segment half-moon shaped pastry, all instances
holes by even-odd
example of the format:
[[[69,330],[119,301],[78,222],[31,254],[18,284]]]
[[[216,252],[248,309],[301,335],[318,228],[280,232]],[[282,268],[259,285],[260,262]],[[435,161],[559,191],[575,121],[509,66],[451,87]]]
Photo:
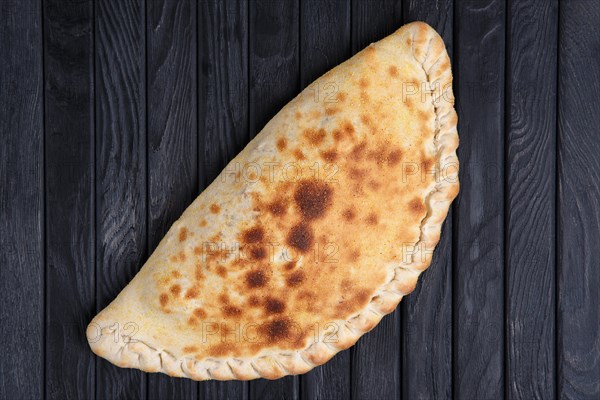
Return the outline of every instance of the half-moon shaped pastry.
[[[355,343],[415,288],[419,274],[428,267],[449,207],[458,192],[457,132],[450,61],[440,36],[424,22],[410,23],[325,74],[284,107],[210,185],[200,194],[174,224],[138,274],[108,307],[95,316],[86,333],[93,352],[118,366],[200,380],[275,379],[285,375],[305,373]]]

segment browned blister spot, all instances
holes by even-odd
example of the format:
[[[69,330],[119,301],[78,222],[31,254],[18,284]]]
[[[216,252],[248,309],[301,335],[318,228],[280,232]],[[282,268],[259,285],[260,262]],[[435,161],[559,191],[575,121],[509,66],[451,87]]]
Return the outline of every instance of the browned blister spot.
[[[369,225],[376,225],[378,222],[378,218],[376,214],[375,213],[371,213],[367,216],[366,221]]]
[[[257,271],[252,271],[246,274],[245,280],[247,287],[252,288],[256,288],[265,286],[268,282],[268,278],[264,272],[259,270],[255,270]]]
[[[286,306],[283,302],[277,299],[270,297],[268,298],[267,298],[264,305],[265,311],[269,314],[279,314],[285,311]]]
[[[409,208],[413,213],[418,214],[422,214],[426,210],[425,206],[423,202],[420,198],[416,197],[410,201],[409,204]]]
[[[342,214],[343,218],[347,221],[352,221],[355,217],[355,213],[352,209],[348,208],[349,209],[345,209]]]
[[[289,261],[291,262],[287,262],[284,266],[284,269],[289,271],[295,268],[296,264],[296,262],[294,261]]]
[[[204,219],[203,219],[199,222],[199,226],[201,227],[205,227],[207,225],[207,221]]]
[[[278,217],[283,216],[286,212],[287,207],[283,199],[278,199],[270,203],[267,207],[268,211],[273,215]]]
[[[168,294],[164,293],[162,293],[159,297],[159,301],[161,306],[164,307],[168,304],[169,298]]]
[[[242,235],[242,240],[246,243],[252,244],[255,243],[259,243],[263,241],[264,239],[264,229],[261,227],[254,227],[244,231]]]
[[[298,160],[305,160],[306,158],[304,154],[301,150],[297,149],[296,148],[293,152],[293,156]]]
[[[195,279],[199,281],[204,279],[205,276],[204,275],[201,264],[197,263],[196,265],[195,263]]]
[[[183,347],[183,352],[187,354],[189,353],[193,353],[198,351],[198,350],[197,346],[191,345],[189,346],[187,346]]]
[[[180,295],[181,291],[181,286],[177,284],[170,286],[170,292],[176,297]]]
[[[296,120],[300,120],[302,117],[302,113],[298,111],[297,112],[296,110],[295,115]]]
[[[267,251],[265,247],[256,246],[252,246],[250,253],[252,259],[256,260],[260,260],[266,258],[267,254]]]
[[[360,161],[362,158],[364,154],[366,147],[366,143],[363,142],[354,146],[350,153],[350,158],[354,161]]]
[[[315,219],[324,216],[327,210],[331,205],[333,192],[329,185],[324,182],[313,180],[306,180],[298,182],[299,183],[294,194],[294,199],[303,217],[309,219]]]
[[[395,78],[396,76],[397,78],[399,74],[398,72],[398,68],[395,66],[390,66],[388,69],[388,71],[389,75]]]
[[[286,282],[288,286],[292,287],[296,287],[300,285],[304,282],[305,278],[305,275],[303,271],[295,271],[287,277]]]
[[[193,311],[193,315],[197,318],[201,319],[205,319],[207,317],[207,313],[201,308],[195,308]]]
[[[260,301],[258,297],[256,296],[250,296],[248,299],[248,305],[252,307],[257,307],[260,303]]]
[[[387,161],[389,166],[393,166],[397,165],[400,161],[402,157],[402,151],[400,150],[392,150],[389,154],[387,158]]]
[[[347,96],[348,95],[344,92],[339,92],[336,97],[340,102],[344,102]]]
[[[241,315],[242,311],[241,309],[235,306],[229,305],[227,305],[222,307],[223,314],[227,317],[236,317],[240,315]]]
[[[326,136],[326,131],[322,128],[318,129],[306,129],[303,133],[305,137],[306,137],[310,144],[317,146],[321,144],[325,138]]]
[[[210,207],[210,211],[214,214],[218,214],[220,211],[220,206],[215,203],[212,203]]]
[[[183,227],[181,228],[180,228],[178,237],[180,242],[186,241],[188,233],[187,228]]]
[[[335,162],[337,158],[337,152],[334,150],[329,150],[320,153],[322,158],[326,161],[326,162],[331,163]]]
[[[339,108],[335,107],[326,107],[325,112],[326,115],[330,116],[334,115],[340,111]]]
[[[302,252],[308,251],[311,247],[313,243],[314,239],[312,231],[310,227],[307,224],[301,223],[290,229],[287,238],[287,244],[292,247]]]
[[[220,265],[219,265],[216,270],[217,274],[222,277],[225,278],[227,275],[227,270],[224,266]]]
[[[196,286],[192,286],[187,290],[185,294],[185,298],[189,300],[192,299],[197,298],[199,295],[199,291],[197,287]]]
[[[363,77],[362,76],[359,80],[359,86],[364,89],[365,88],[367,88],[370,84],[369,80],[367,78]]]
[[[278,139],[276,144],[277,148],[279,151],[283,151],[286,149],[287,145],[287,140],[284,138],[282,137]]]
[[[274,343],[288,339],[290,335],[292,322],[287,318],[279,318],[264,324],[260,326],[260,331],[262,335],[268,343]]]
[[[179,278],[181,277],[181,273],[180,272],[176,270],[172,270],[171,273],[174,278]]]

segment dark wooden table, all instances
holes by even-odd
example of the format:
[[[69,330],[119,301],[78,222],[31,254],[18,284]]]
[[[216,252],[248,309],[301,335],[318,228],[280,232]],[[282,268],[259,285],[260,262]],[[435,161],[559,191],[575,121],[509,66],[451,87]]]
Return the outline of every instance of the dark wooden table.
[[[0,0],[0,398],[108,399],[295,399],[600,399],[600,1],[596,0],[279,0],[243,2],[210,0]],[[305,375],[273,381],[202,383],[117,368],[90,353],[84,333],[90,318],[118,294],[143,263],[173,221],[219,171],[280,108],[311,81],[367,45],[413,20],[426,20],[441,33],[452,56],[460,134],[461,192],[446,222],[434,261],[415,291],[371,333],[329,363]]]

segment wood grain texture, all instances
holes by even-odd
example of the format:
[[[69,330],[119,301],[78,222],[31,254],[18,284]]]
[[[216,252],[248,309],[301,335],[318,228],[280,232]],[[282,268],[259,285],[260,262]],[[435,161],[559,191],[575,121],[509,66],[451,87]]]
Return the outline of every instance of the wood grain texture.
[[[86,339],[85,330],[95,311],[95,271],[94,254],[95,236],[94,213],[94,158],[93,5],[92,1],[68,1],[46,0],[44,4],[45,103],[46,237],[46,258],[47,262],[46,285],[47,302],[46,311],[46,399],[76,399],[93,397],[95,390],[95,361]]]
[[[504,397],[504,199],[504,120],[505,2],[496,0],[457,1],[455,12],[454,63],[455,67],[457,107],[460,137],[459,158],[461,165],[461,190],[454,206],[453,259],[453,397],[459,399],[495,399]]]
[[[402,387],[403,399],[451,399],[452,381],[452,213],[451,209],[442,228],[442,236],[433,256],[429,269],[423,273],[414,292],[403,299],[401,304],[402,320]],[[452,60],[453,28],[453,0],[438,0],[427,2],[410,0],[403,3],[404,24],[414,21],[424,21],[431,25],[443,38],[448,52]]]
[[[311,0],[302,0],[300,14],[300,76],[301,90],[328,71],[349,58],[351,53],[350,33],[351,23],[351,4],[350,0],[335,0],[331,1]],[[339,353],[331,360],[322,366],[316,368],[301,377],[301,394],[303,399],[346,399],[350,398],[351,380],[351,351],[344,351]],[[340,91],[337,82],[326,82],[327,87],[321,87],[311,86],[316,96],[322,96],[324,92],[330,93]]]
[[[255,136],[278,111],[298,94],[300,78],[299,45],[299,0],[256,0],[249,2],[249,130],[251,137]],[[251,399],[297,399],[299,395],[299,376],[289,376],[273,381],[261,379],[249,382],[249,395]]]
[[[197,61],[196,2],[191,0],[173,2],[162,0],[147,0],[146,9],[147,72],[148,202],[148,249],[152,252],[170,227],[196,196],[198,183],[197,140],[196,65]],[[196,399],[198,395],[198,383],[184,379],[174,379],[162,374],[150,374],[148,378],[148,399],[180,398]]]
[[[0,349],[2,356],[0,363],[0,398],[22,399],[41,398],[44,392],[44,190],[43,74],[41,10],[39,1],[0,1],[0,61],[0,188],[0,308],[1,334]]]
[[[128,283],[143,264],[148,255],[147,248],[146,116],[145,53],[145,5],[143,0],[97,0],[95,13],[96,51],[95,63],[96,101],[96,259],[97,312],[103,309]],[[146,379],[144,374],[137,370],[121,369],[97,357],[96,397],[100,399],[109,398],[141,399],[146,397]]]
[[[198,93],[199,115],[198,144],[199,178],[200,188],[204,189],[242,148],[249,140],[248,123],[248,2],[233,0],[201,0],[198,4]],[[232,381],[228,382],[209,381],[200,383],[200,398],[208,400],[217,400],[224,399],[239,400],[247,398],[248,383]]]
[[[369,333],[363,336],[351,350],[352,366],[351,394],[353,399],[387,399],[398,398],[401,394],[401,340],[400,333],[401,327],[400,306],[393,313],[383,318],[379,325]],[[381,39],[399,29],[402,24],[402,2],[386,0],[378,3],[376,7],[371,0],[352,0],[352,19],[351,23],[352,39],[351,52],[355,54],[370,44]]]
[[[600,101],[598,95],[600,91],[600,37],[597,33],[597,28],[600,24],[600,3],[592,1],[577,1],[569,0],[560,2],[558,97],[558,210],[557,219],[558,307],[558,399],[599,399],[600,394],[600,271],[598,264],[600,257],[600,168],[598,129],[600,125]]]
[[[506,393],[508,399],[556,399],[555,376],[555,228],[554,224],[556,189],[555,185],[556,125],[556,85],[558,1],[525,0],[509,2],[508,16],[507,89],[507,103],[506,196],[506,307]]]

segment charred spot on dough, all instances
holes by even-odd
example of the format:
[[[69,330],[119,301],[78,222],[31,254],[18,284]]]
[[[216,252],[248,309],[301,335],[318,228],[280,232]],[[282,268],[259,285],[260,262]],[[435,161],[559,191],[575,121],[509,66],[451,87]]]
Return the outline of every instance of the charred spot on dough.
[[[344,92],[339,92],[336,97],[340,102],[344,102],[347,96],[348,95]]]
[[[227,317],[235,317],[241,315],[242,311],[240,308],[233,306],[230,305],[226,305],[222,307],[223,314]]]
[[[195,308],[193,311],[193,315],[198,318],[200,319],[204,319],[207,317],[207,313],[201,308]]]
[[[186,241],[188,233],[187,228],[183,227],[181,229],[180,227],[178,238],[180,242]]]
[[[210,207],[210,211],[214,214],[218,214],[220,211],[220,206],[215,203],[212,203]]]
[[[250,272],[245,275],[245,280],[247,287],[252,288],[256,288],[265,286],[268,282],[268,278],[264,272],[259,270],[255,270]]]
[[[170,286],[170,292],[176,297],[180,295],[181,291],[181,286],[177,284]]]
[[[268,298],[267,298],[264,305],[265,311],[269,314],[279,314],[285,311],[286,306],[283,302],[277,299],[270,297]]]
[[[391,66],[388,68],[388,72],[390,76],[394,77],[398,77],[399,73],[398,72],[398,68],[395,66]]]
[[[195,285],[187,290],[185,294],[185,298],[189,300],[192,299],[197,298],[199,294],[198,288]]]
[[[266,258],[267,254],[267,250],[263,247],[257,246],[252,246],[251,250],[250,248],[250,253],[251,257],[255,260],[260,260]]]
[[[375,180],[373,179],[368,182],[369,189],[370,188],[375,191],[379,190],[381,186],[382,185]]]
[[[198,263],[196,264],[195,265],[195,279],[199,281],[204,279],[204,275],[202,269],[202,265]]]
[[[348,208],[349,209],[344,210],[342,214],[343,218],[347,221],[352,221],[355,217],[355,213],[352,209]]]
[[[376,214],[375,213],[371,213],[367,216],[366,221],[369,225],[376,225],[378,222],[378,218]]]
[[[193,316],[191,316],[190,318],[189,316],[188,322],[187,320],[188,325],[195,327],[197,326],[199,322],[198,319]]]
[[[363,142],[354,146],[351,151],[350,154],[351,159],[355,161],[360,161],[362,158],[364,154],[366,147],[366,143]]]
[[[287,277],[286,282],[288,287],[296,287],[300,285],[304,282],[305,278],[305,275],[303,271],[295,271]]]
[[[250,244],[263,242],[264,238],[264,231],[262,227],[253,227],[243,232],[242,236],[242,240],[246,243]]]
[[[292,323],[289,318],[279,318],[262,325],[261,324],[260,330],[263,336],[268,343],[273,343],[285,340],[289,337]]]
[[[331,163],[335,162],[337,158],[337,152],[334,150],[330,150],[319,153],[321,156],[326,162]]]
[[[192,345],[188,346],[183,347],[183,352],[187,354],[189,353],[193,353],[198,351],[198,348],[196,346]]]
[[[278,139],[276,145],[278,150],[281,152],[285,150],[287,146],[287,140],[284,138],[282,137]]]
[[[294,195],[294,199],[302,216],[308,219],[316,219],[324,216],[327,210],[331,205],[333,192],[330,186],[324,182],[313,180],[305,180],[298,183]]]
[[[295,149],[293,152],[293,156],[298,160],[305,160],[306,158],[303,152],[299,149]]]
[[[312,145],[318,146],[322,143],[326,136],[326,131],[322,128],[318,129],[305,129],[303,133],[304,135]]]
[[[314,239],[312,231],[310,227],[307,224],[301,223],[290,229],[287,238],[287,244],[297,249],[302,252],[308,251],[311,247],[313,243]]]
[[[162,293],[159,297],[159,301],[161,306],[164,307],[168,304],[169,300],[169,298],[168,294],[164,293]]]
[[[425,210],[426,209],[424,204],[420,198],[416,197],[409,202],[409,207],[412,212],[416,214],[422,214]]]
[[[349,175],[352,180],[356,180],[358,181],[362,180],[365,176],[366,175],[366,171],[353,167],[352,166],[349,170]]]

